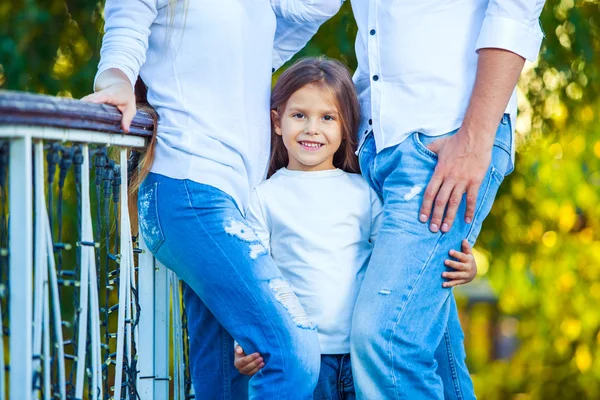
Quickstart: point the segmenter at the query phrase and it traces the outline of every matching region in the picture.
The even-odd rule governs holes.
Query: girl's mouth
[[[310,151],[315,151],[321,148],[324,144],[316,142],[305,141],[301,141],[299,142],[298,142],[305,150]]]

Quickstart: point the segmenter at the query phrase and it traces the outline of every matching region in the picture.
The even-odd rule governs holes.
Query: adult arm
[[[272,7],[277,17],[277,25],[274,43],[273,60],[273,70],[277,70],[307,44],[310,39],[315,35],[321,25],[336,14],[343,3],[343,0],[322,0],[318,1],[282,0],[271,0]]]
[[[426,223],[431,215],[430,228],[432,232],[448,232],[454,222],[463,194],[467,193],[466,223],[472,223],[479,190],[490,163],[495,134],[526,59],[534,61],[537,56],[543,36],[538,19],[544,4],[545,0],[490,0],[476,48],[479,54],[475,84],[462,126],[454,136],[433,142],[430,147],[438,156],[438,162],[433,176],[425,192],[419,219]]]
[[[94,93],[83,98],[85,101],[115,105],[123,113],[122,128],[126,133],[136,112],[134,88],[140,69],[145,61],[148,47],[148,38],[150,34],[150,27],[157,15],[157,9],[156,0],[137,0],[133,1],[107,0],[105,6],[105,32],[100,53],[101,58],[94,82]]]
[[[338,12],[344,0],[270,0],[273,10],[278,18],[282,18],[286,20],[297,22],[312,23],[312,22],[321,23],[330,18]]]

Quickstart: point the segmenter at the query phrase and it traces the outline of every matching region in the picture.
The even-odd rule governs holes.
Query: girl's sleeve
[[[251,195],[249,206],[246,212],[246,219],[249,226],[254,230],[260,241],[270,254],[270,229],[259,194],[255,187]]]
[[[105,31],[100,54],[101,58],[94,82],[94,86],[99,75],[107,69],[114,68],[121,70],[128,77],[133,89],[141,67],[145,61],[148,47],[148,40],[150,33],[150,27],[157,15],[157,9],[156,0],[107,0],[105,6]]]
[[[382,211],[383,206],[381,200],[377,194],[374,190],[370,188],[371,204],[371,227],[370,242],[375,243],[380,227],[381,223]]]

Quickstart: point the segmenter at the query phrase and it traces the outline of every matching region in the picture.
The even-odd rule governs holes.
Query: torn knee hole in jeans
[[[315,330],[316,328],[312,322],[309,319],[307,315],[293,290],[288,282],[281,278],[275,278],[269,281],[269,286],[279,303],[288,311],[294,322],[298,327],[305,329]]]
[[[243,222],[233,218],[228,218],[224,227],[226,233],[243,241],[249,244],[249,254],[251,259],[255,259],[260,256],[268,254],[267,250],[260,241],[253,229]]]

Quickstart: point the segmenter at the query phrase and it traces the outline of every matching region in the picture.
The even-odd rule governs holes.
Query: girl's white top
[[[266,181],[257,186],[252,194],[247,216],[249,222],[300,300],[309,318],[317,327],[322,354],[344,354],[350,351],[349,341],[353,309],[370,256],[380,220],[381,204],[379,197],[368,185],[361,175],[347,173],[339,169],[313,172],[293,171],[283,168]]]
[[[173,0],[107,0],[105,7],[105,30],[97,76],[107,69],[116,68],[124,72],[133,86],[139,74],[148,87],[148,101],[159,114],[158,142],[152,171],[175,179],[188,179],[221,189],[233,197],[242,211],[246,207],[250,190],[264,178],[269,154],[270,127],[269,110],[272,71],[303,47],[324,20],[335,14],[343,0],[231,0],[175,1],[173,7],[167,4]]]

